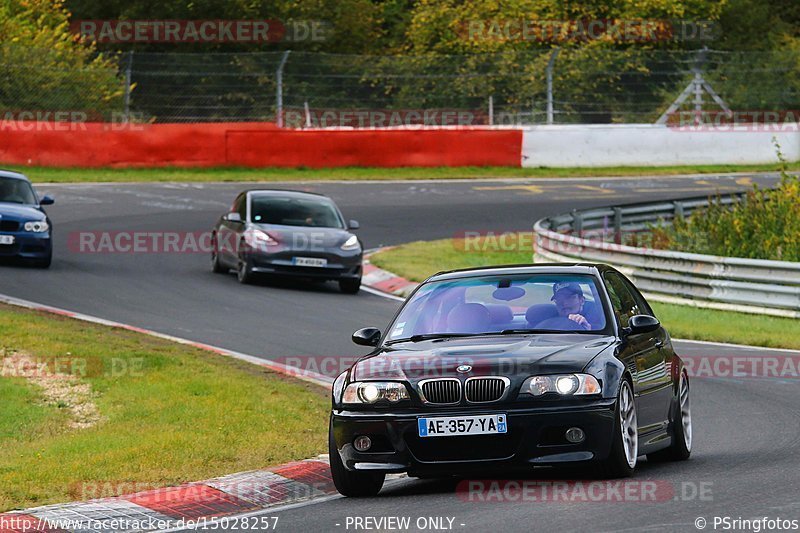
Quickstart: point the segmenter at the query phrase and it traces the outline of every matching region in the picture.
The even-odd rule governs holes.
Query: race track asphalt
[[[58,202],[48,210],[56,228],[55,263],[47,271],[0,265],[0,294],[129,324],[269,359],[303,356],[354,356],[364,352],[349,342],[350,332],[365,325],[384,327],[400,304],[363,291],[355,296],[340,294],[335,284],[271,283],[254,286],[240,286],[233,275],[212,275],[206,253],[82,253],[67,244],[82,232],[200,232],[209,230],[216,218],[226,211],[238,191],[256,185],[226,184],[91,184],[38,186],[39,190],[52,193]],[[399,480],[387,485],[378,497],[365,500],[335,498],[277,512],[279,531],[355,531],[347,517],[409,516],[413,526],[418,517],[451,517],[456,530],[548,531],[695,530],[694,519],[705,516],[711,531],[713,516],[800,518],[800,459],[800,389],[797,380],[702,378],[693,381],[696,448],[691,460],[681,464],[642,464],[636,481],[654,480],[680,497],[656,502],[476,502],[456,493],[457,480]],[[753,181],[766,186],[778,181],[775,175],[727,176],[417,182],[349,182],[272,184],[268,187],[301,189],[327,194],[336,200],[346,217],[361,222],[359,233],[367,248],[413,241],[452,237],[463,231],[529,230],[534,220],[576,208],[746,190]],[[743,350],[693,343],[676,343],[679,353],[693,355],[739,354],[750,357],[777,356],[779,351]],[[573,472],[553,475],[574,479]]]

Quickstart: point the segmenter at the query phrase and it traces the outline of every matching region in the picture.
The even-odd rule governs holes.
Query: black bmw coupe
[[[329,442],[332,477],[339,492],[348,496],[370,496],[380,491],[387,472],[404,472],[420,477],[496,473],[501,469],[529,469],[536,466],[572,465],[594,470],[609,478],[632,476],[639,456],[646,454],[649,460],[685,460],[693,446],[688,374],[674,351],[669,336],[640,292],[618,271],[606,265],[578,264],[494,267],[438,273],[422,283],[407,300],[384,333],[376,328],[364,328],[353,334],[353,342],[375,348],[338,377],[333,384]]]

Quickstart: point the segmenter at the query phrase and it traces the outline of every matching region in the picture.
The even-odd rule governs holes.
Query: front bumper
[[[16,258],[30,260],[47,259],[52,253],[52,243],[50,231],[41,233],[23,232],[13,232],[15,233],[3,232],[0,235],[9,235],[14,237],[14,243],[9,245],[4,245],[0,244],[0,258]]]
[[[281,275],[327,280],[358,279],[362,277],[362,253],[360,249],[350,253],[345,251],[338,253],[303,252],[283,251],[272,253],[257,251],[248,251],[246,258],[250,264],[253,272],[262,274]],[[294,257],[305,257],[325,259],[327,264],[323,267],[300,266],[293,264]]]
[[[495,471],[499,468],[518,469],[541,465],[571,464],[604,459],[610,454],[612,440],[616,399],[594,401],[580,406],[507,408],[451,411],[430,410],[411,414],[337,411],[331,415],[331,428],[336,446],[346,468],[350,470],[372,470],[446,475],[482,471]],[[419,438],[417,420],[420,417],[471,415],[505,413],[508,421],[508,432],[504,434],[434,437]],[[569,443],[564,437],[566,429],[579,426],[586,433],[585,441],[575,444]],[[369,452],[358,452],[353,445],[354,438],[363,435],[369,436],[374,443]]]

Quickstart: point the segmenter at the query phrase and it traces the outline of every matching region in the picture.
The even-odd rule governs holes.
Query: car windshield
[[[330,201],[304,198],[273,196],[265,196],[254,195],[251,200],[251,221],[258,224],[269,224],[293,226],[343,228],[344,224],[336,208]]]
[[[429,283],[420,288],[406,304],[390,328],[386,341],[411,340],[442,336],[538,332],[596,332],[606,329],[606,314],[593,277],[582,275],[525,274],[526,275],[475,277]]]
[[[0,177],[0,202],[24,204],[30,204],[34,205],[38,202],[31,186],[28,182],[21,179]]]

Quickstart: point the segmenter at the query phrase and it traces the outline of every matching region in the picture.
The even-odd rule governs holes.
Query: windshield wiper
[[[417,334],[407,338],[393,339],[385,344],[392,344],[402,342],[418,342],[426,340],[450,338],[479,336],[486,334],[476,333],[430,333],[426,334]]]
[[[502,335],[523,334],[539,334],[562,333],[568,333],[575,332],[572,330],[564,330],[542,329],[529,329],[522,328],[518,329],[506,329],[496,334]]]

